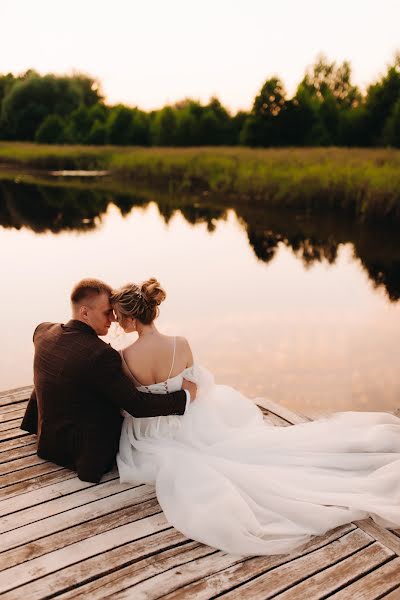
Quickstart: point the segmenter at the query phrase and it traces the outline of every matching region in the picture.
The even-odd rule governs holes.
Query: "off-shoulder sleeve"
[[[194,364],[191,366],[184,370],[182,374],[185,379],[191,381],[197,385],[197,394],[196,398],[198,398],[209,393],[210,390],[214,387],[215,383],[213,374],[204,367],[198,364]]]

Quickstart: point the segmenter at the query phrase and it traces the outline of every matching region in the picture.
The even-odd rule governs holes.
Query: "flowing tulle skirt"
[[[208,383],[183,417],[176,416],[139,419],[125,416],[117,461],[122,482],[155,483],[158,500],[169,522],[188,537],[233,554],[242,555],[263,555],[287,553],[307,542],[311,538],[343,524],[371,516],[380,526],[400,528],[400,419],[387,413],[372,413],[344,412],[316,421],[288,427],[275,427],[264,422],[261,411],[252,402],[230,387]]]

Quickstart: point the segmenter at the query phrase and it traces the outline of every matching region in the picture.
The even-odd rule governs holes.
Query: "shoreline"
[[[157,148],[103,146],[50,146],[28,143],[0,142],[0,175],[17,173],[35,178],[44,178],[53,185],[70,185],[75,177],[63,177],[51,175],[50,171],[103,171],[100,184],[97,177],[84,177],[97,187],[121,186],[132,190],[143,186],[177,195],[192,194],[199,198],[213,196],[223,199],[224,204],[229,201],[268,208],[281,208],[345,214],[354,220],[400,222],[400,150],[386,149],[309,148],[252,149],[239,147]]]

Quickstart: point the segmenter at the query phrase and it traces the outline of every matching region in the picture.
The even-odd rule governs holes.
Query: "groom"
[[[184,381],[184,389],[167,395],[147,394],[138,391],[129,378],[123,374],[120,354],[98,337],[106,335],[114,317],[110,303],[111,287],[97,279],[84,279],[75,286],[71,293],[72,319],[66,324],[40,323],[34,333],[35,356],[34,361],[34,388],[21,425],[22,429],[32,433],[37,433],[38,443],[37,453],[40,457],[76,471],[81,480],[96,483],[113,465],[118,449],[122,418],[119,410],[123,409],[135,417],[150,417],[173,414],[184,414],[187,403],[196,396],[196,387],[193,383]]]

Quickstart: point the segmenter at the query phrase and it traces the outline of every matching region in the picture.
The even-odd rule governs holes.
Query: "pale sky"
[[[71,0],[64,2],[53,0],[0,0],[0,73],[12,72],[16,75],[32,67],[42,74],[84,72],[99,79],[108,104],[120,102],[148,110],[189,97],[205,102],[215,94],[229,110],[250,109],[254,98],[267,78],[276,75],[281,78],[290,97],[307,68],[321,51],[335,62],[350,61],[353,69],[353,81],[363,89],[385,71],[387,63],[392,62],[395,51],[400,49],[400,0],[254,0],[112,0]]]

